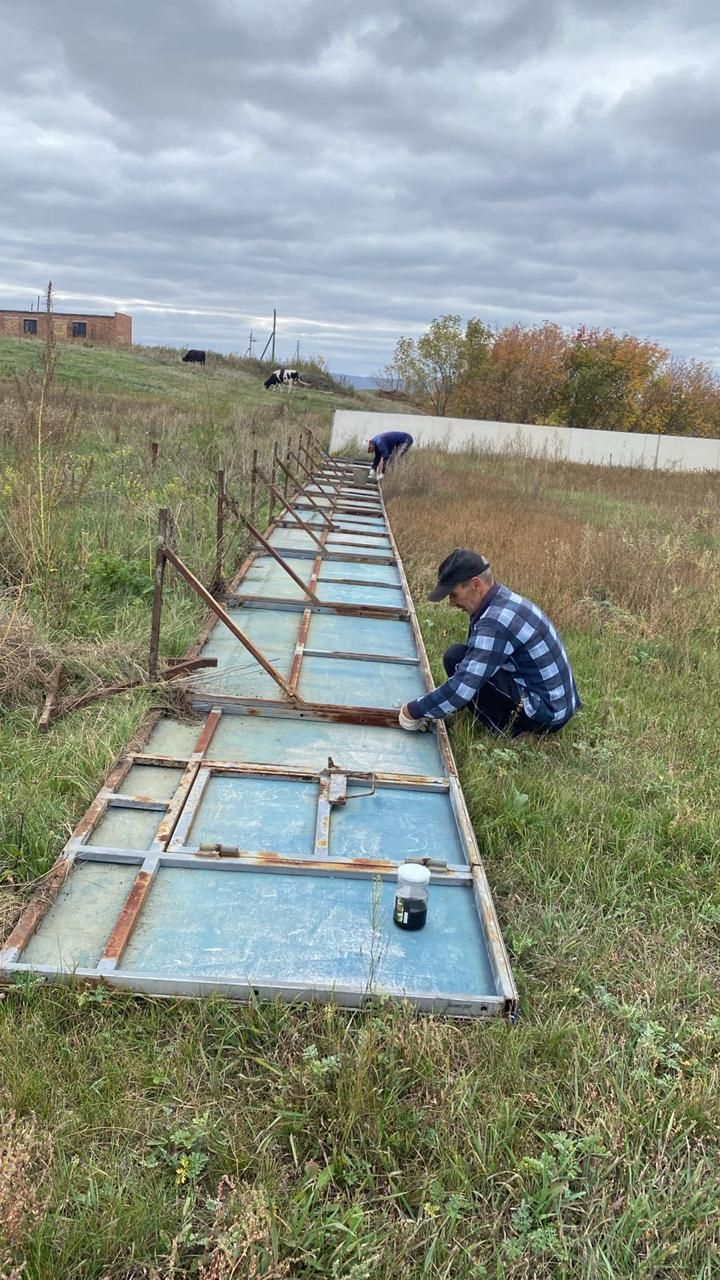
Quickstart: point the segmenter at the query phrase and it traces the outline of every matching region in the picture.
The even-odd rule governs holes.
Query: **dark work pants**
[[[513,737],[526,732],[538,734],[555,731],[547,726],[539,724],[527,716],[521,706],[513,682],[507,673],[501,670],[484,683],[470,705],[476,720],[497,735],[507,734]],[[450,646],[442,657],[448,678],[452,676],[468,650],[466,645],[458,643]]]

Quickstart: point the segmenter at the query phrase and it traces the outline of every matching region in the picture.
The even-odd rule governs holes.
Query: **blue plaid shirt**
[[[470,703],[484,684],[501,669],[510,676],[525,714],[540,724],[559,728],[567,722],[582,705],[574,680],[565,648],[554,626],[539,607],[500,584],[495,584],[488,592],[470,621],[466,654],[452,677],[432,692],[408,704],[408,712],[412,718],[442,719]]]

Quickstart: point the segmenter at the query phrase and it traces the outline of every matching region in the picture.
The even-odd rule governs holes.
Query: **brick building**
[[[117,312],[111,315],[52,312],[55,338],[59,341],[89,341],[111,346],[129,346],[132,342],[132,316]],[[46,334],[48,317],[46,312],[38,311],[6,310],[0,309],[0,335],[6,336],[43,338]]]

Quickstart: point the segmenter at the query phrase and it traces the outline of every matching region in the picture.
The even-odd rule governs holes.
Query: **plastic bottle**
[[[408,862],[399,865],[397,875],[397,884],[393,915],[393,921],[400,928],[411,931],[420,930],[426,923],[428,907],[428,887],[430,879],[430,870],[421,864]]]

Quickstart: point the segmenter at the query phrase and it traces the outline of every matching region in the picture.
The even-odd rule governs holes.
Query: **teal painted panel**
[[[66,972],[82,967],[94,968],[100,960],[106,943],[138,872],[138,865],[98,863],[88,861],[76,863],[60,893],[22,954],[22,962],[32,965],[44,965]]]
[[[199,720],[189,723],[178,721],[169,717],[162,717],[152,731],[147,743],[143,749],[143,754],[152,755],[166,755],[178,759],[188,759],[193,752],[203,721]]]
[[[349,603],[363,605],[381,605],[393,608],[402,608],[406,606],[401,589],[375,587],[370,584],[360,586],[343,584],[320,578],[317,594],[321,601],[336,603]],[[351,569],[355,569],[357,565],[347,565]],[[348,573],[347,577],[354,576]]]
[[[320,583],[327,580],[348,578],[365,581],[369,583],[382,583],[401,586],[401,577],[398,569],[391,565],[370,564],[359,562],[348,562],[326,559],[322,564],[319,579]]]
[[[252,655],[222,623],[218,622],[202,650],[201,657],[217,657],[217,667],[197,674],[192,680],[197,692],[268,698],[274,698],[279,692],[277,684]],[[296,611],[269,610],[256,608],[235,608],[228,611],[229,616],[274,667],[286,678],[289,674],[302,615]]]
[[[112,806],[107,809],[87,841],[89,845],[120,849],[149,850],[158,827],[164,816],[163,812],[156,810],[146,810]]]
[[[417,857],[429,857],[452,864],[466,863],[448,793],[408,791],[383,787],[377,789],[373,795],[358,794],[367,788],[354,786],[349,789],[348,798],[344,806],[335,806],[331,812],[329,857],[383,859],[400,861]]]
[[[354,653],[386,654],[391,656],[417,658],[417,649],[410,623],[406,621],[351,617],[327,614],[314,614],[311,620],[306,647]]]
[[[277,561],[272,556],[258,556],[237,588],[242,594],[303,600],[305,594]],[[296,574],[303,582],[308,583],[312,571],[312,560],[287,557],[287,562]]]
[[[288,856],[313,853],[318,789],[317,783],[271,778],[213,776],[208,783],[186,841],[189,847],[218,843],[234,846],[245,852],[270,851]]]
[[[182,770],[168,767],[136,764],[132,766],[117,793],[135,799],[143,799],[160,802],[167,802],[173,796],[182,777]]]
[[[493,997],[496,989],[471,890],[465,886],[430,886],[428,924],[415,934],[400,930],[392,923],[393,883],[333,876],[289,875],[210,869],[160,868],[122,960],[122,972],[181,978],[225,978],[258,983],[299,983],[324,987],[342,985],[362,990],[451,993]]]
[[[205,759],[283,765],[319,770],[326,767],[329,755],[338,766],[363,772],[368,771],[439,777],[445,773],[435,734],[408,733],[403,730],[317,721],[223,714],[213,737]]]
[[[425,691],[419,668],[401,665],[345,659],[315,658],[306,656],[302,664],[299,685],[300,696],[311,702],[321,702],[345,706],[366,706],[394,708],[422,695]]]

